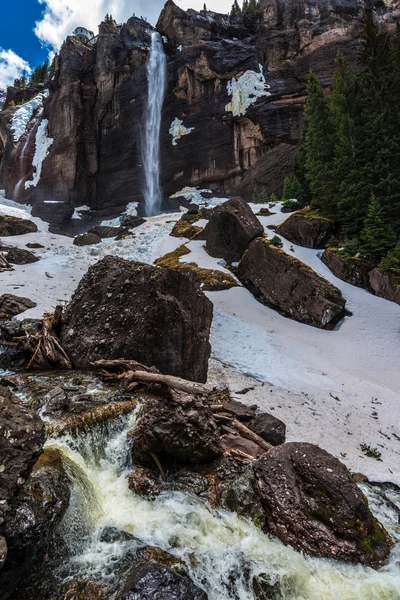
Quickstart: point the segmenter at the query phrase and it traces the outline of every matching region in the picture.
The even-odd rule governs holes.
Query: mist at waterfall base
[[[83,433],[50,439],[46,446],[60,450],[67,471],[74,482],[70,506],[57,532],[68,550],[68,560],[55,570],[59,581],[87,580],[104,582],[110,599],[117,597],[121,583],[132,565],[132,559],[137,548],[144,545],[157,546],[183,561],[192,580],[208,593],[209,600],[254,600],[253,579],[259,576],[274,590],[272,598],[284,600],[400,600],[399,544],[394,550],[390,563],[380,571],[328,560],[311,558],[297,552],[259,530],[249,521],[238,517],[235,513],[214,509],[196,496],[172,491],[164,492],[152,502],[136,495],[128,488],[128,475],[135,467],[132,463],[128,432],[135,426],[140,410],[140,404],[133,413],[107,424],[99,425]],[[397,488],[379,488],[366,485],[363,490],[370,498],[371,507],[396,541],[400,543],[400,530],[396,505],[400,507],[400,494]],[[128,534],[115,541],[107,540],[103,533],[110,527]]]
[[[167,70],[166,63],[166,57],[164,52],[162,39],[159,33],[153,32],[149,59],[147,69],[148,91],[148,99],[146,108],[142,152],[142,162],[144,173],[144,181],[143,192],[146,216],[153,216],[161,213],[162,195],[160,184],[160,137],[162,113],[162,109],[165,95]]]

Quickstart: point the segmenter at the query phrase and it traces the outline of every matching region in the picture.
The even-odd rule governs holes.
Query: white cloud
[[[0,89],[4,89],[13,84],[14,79],[22,77],[24,70],[28,76],[31,72],[29,64],[23,59],[11,50],[5,50],[0,48]]]
[[[83,26],[97,33],[99,24],[107,13],[111,14],[119,22],[125,22],[134,13],[138,16],[146,16],[150,23],[155,24],[166,0],[41,0],[37,0],[44,6],[45,10],[42,19],[36,23],[35,32],[42,43],[54,50],[58,50],[64,40],[78,26]],[[209,0],[205,2],[209,9],[219,12],[229,12],[233,0]],[[184,9],[193,8],[199,10],[203,8],[204,0],[176,0],[177,5]]]

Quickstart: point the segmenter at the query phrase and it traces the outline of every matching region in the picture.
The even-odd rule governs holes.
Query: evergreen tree
[[[387,255],[382,259],[379,265],[379,269],[384,272],[391,272],[399,276],[400,276],[400,244],[397,244],[393,250],[389,251]]]
[[[231,16],[236,17],[234,16],[238,16],[241,14],[241,10],[239,4],[238,5],[238,0],[234,0],[231,11]]]
[[[206,3],[204,3],[203,10],[205,12],[207,12],[207,8]]]
[[[242,14],[244,14],[248,11],[249,5],[249,1],[247,0],[243,0],[242,7],[242,11],[241,9]]]
[[[332,113],[330,99],[325,93],[316,75],[310,70],[308,81],[308,96],[305,111],[306,131],[304,144],[306,155],[306,177],[311,193],[312,204],[322,210],[325,214],[334,215],[336,210],[333,194],[332,169],[334,154]]]
[[[364,227],[360,235],[360,243],[359,250],[362,255],[368,259],[378,261],[382,259],[389,251],[393,249],[396,243],[396,237],[393,231],[385,222],[383,211],[378,199],[372,194],[370,201],[366,218],[364,222]]]

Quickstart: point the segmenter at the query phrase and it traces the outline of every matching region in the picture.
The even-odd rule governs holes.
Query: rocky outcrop
[[[3,294],[0,298],[0,319],[7,319],[15,316],[31,308],[36,307],[36,303],[27,298],[15,296],[11,294]]]
[[[370,272],[374,269],[375,264],[367,260],[350,256],[342,255],[338,249],[326,249],[321,257],[322,262],[332,271],[335,276],[344,281],[358,287],[369,290],[372,290],[370,279]]]
[[[300,246],[311,248],[323,248],[325,244],[334,231],[334,224],[332,220],[322,216],[318,212],[311,208],[307,207],[293,214],[280,225],[277,227],[276,232],[291,242]]]
[[[305,443],[289,443],[273,449],[259,460],[254,466],[257,487],[265,513],[267,527],[270,532],[280,538],[284,543],[313,556],[318,556],[367,565],[378,568],[387,561],[393,543],[391,538],[370,512],[367,501],[355,483],[350,473],[342,463],[319,447]]]
[[[37,232],[37,226],[32,221],[10,216],[0,216],[0,236],[4,237],[8,236],[23,235],[29,233]]]
[[[254,295],[261,302],[277,310],[286,316],[306,324],[321,328],[333,326],[344,314],[345,302],[340,291],[299,260],[279,249],[270,243],[264,238],[258,238],[252,242],[243,257],[236,271],[237,277]]]
[[[377,268],[371,271],[369,276],[371,288],[376,295],[396,303],[400,304],[400,280],[398,274],[391,273],[390,271],[384,272]]]
[[[206,246],[207,250],[210,255],[218,258],[222,258],[228,263],[239,261],[245,251],[252,240],[259,236],[263,235],[264,230],[262,225],[246,202],[239,197],[235,197],[224,203],[213,210],[204,231],[204,236],[206,240]]]
[[[131,438],[134,458],[146,464],[152,461],[150,453],[157,455],[161,459],[176,459],[184,463],[199,463],[211,461],[222,454],[222,450],[219,437],[220,433],[215,421],[209,404],[206,398],[199,395],[194,396],[174,390],[169,390],[166,394],[151,395],[145,402],[142,416],[132,433]]]
[[[12,264],[21,265],[29,264],[34,263],[39,261],[39,258],[37,257],[31,252],[25,249],[13,248],[7,252],[6,257],[7,261]]]
[[[247,427],[267,442],[274,446],[277,446],[285,443],[286,437],[286,425],[279,419],[267,413],[263,413],[256,416],[249,423]]]
[[[94,233],[88,233],[77,236],[72,243],[77,246],[86,246],[99,244],[101,241],[101,237],[98,235]]]
[[[126,592],[119,596],[120,600],[133,600],[137,598],[141,600],[155,600],[159,598],[171,598],[171,600],[207,600],[207,594],[193,583],[189,578],[179,575],[169,568],[160,564],[144,562],[135,566],[130,576],[126,588]]]
[[[133,359],[150,366],[155,365],[162,373],[202,382],[206,381],[210,350],[209,335],[212,318],[212,304],[206,297],[195,280],[189,275],[168,269],[162,269],[113,257],[107,257],[90,268],[81,281],[71,301],[64,312],[60,339],[63,347],[77,368],[88,369],[93,361],[103,359]]]

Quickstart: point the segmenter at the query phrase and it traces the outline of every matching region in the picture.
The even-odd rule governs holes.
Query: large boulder
[[[340,291],[299,260],[279,249],[270,243],[264,238],[259,238],[251,243],[250,248],[245,252],[236,272],[238,278],[255,296],[259,301],[277,310],[286,316],[306,324],[321,328],[334,325],[344,314],[345,302]]]
[[[338,249],[326,249],[322,255],[321,260],[333,273],[337,277],[342,280],[355,286],[369,290],[371,290],[370,277],[370,273],[376,265],[370,261],[363,259],[350,256],[343,256]]]
[[[258,415],[248,424],[248,428],[267,442],[274,446],[280,445],[285,443],[286,435],[286,425],[279,418],[267,413],[263,413]]]
[[[28,299],[29,298],[20,297],[10,294],[4,294],[0,296],[0,319],[10,318],[15,316],[31,308],[36,307],[36,303]]]
[[[141,462],[152,462],[149,452],[165,459],[176,459],[185,463],[200,463],[212,460],[222,454],[219,433],[211,408],[206,398],[200,395],[192,395],[171,389],[162,393],[150,395],[145,401],[142,411],[142,416],[131,435],[134,458]]]
[[[295,244],[309,248],[323,248],[325,243],[329,238],[333,232],[334,228],[334,224],[332,220],[322,216],[316,211],[309,207],[303,209],[294,213],[280,225],[277,227],[276,232]]]
[[[377,268],[369,274],[371,288],[376,295],[398,304],[400,304],[400,281],[398,275],[390,272],[384,272]]]
[[[127,586],[128,590],[120,596],[120,600],[162,600],[166,599],[171,600],[207,600],[208,597],[206,593],[195,585],[189,578],[175,573],[172,569],[160,564],[143,561],[143,563],[136,565],[132,572]]]
[[[33,253],[28,250],[17,248],[13,248],[7,252],[6,257],[7,261],[12,264],[21,265],[30,264],[39,261],[39,258],[34,255]]]
[[[78,236],[74,239],[73,244],[77,246],[86,246],[99,244],[101,241],[101,237],[95,233],[88,232],[88,233],[83,234]]]
[[[0,236],[9,236],[22,235],[30,233],[37,232],[37,228],[36,224],[29,220],[19,218],[11,216],[0,216]]]
[[[207,250],[211,256],[222,258],[228,263],[239,261],[245,251],[252,240],[259,236],[263,235],[264,231],[263,226],[254,214],[249,205],[242,199],[238,197],[234,197],[216,208],[211,213],[209,221],[204,230]]]
[[[61,332],[61,344],[77,368],[89,369],[91,361],[102,359],[133,359],[150,366],[154,365],[163,373],[201,382],[206,382],[210,350],[209,335],[212,318],[212,304],[201,290],[197,281],[187,274],[167,269],[163,269],[109,256],[92,266],[83,278],[64,313]]]
[[[393,545],[391,538],[369,510],[367,500],[355,483],[349,471],[341,462],[319,447],[308,443],[288,443],[273,449],[254,464],[256,483],[265,513],[266,526],[270,532],[280,538],[282,542],[310,555],[364,564],[376,568],[385,563]]]

